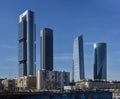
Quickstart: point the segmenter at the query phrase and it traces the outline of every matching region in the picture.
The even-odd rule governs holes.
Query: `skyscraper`
[[[40,52],[41,60],[41,68],[43,71],[43,69],[51,71],[52,69],[53,71],[53,30],[48,28],[45,28],[41,30],[40,37],[40,48],[41,54]]]
[[[106,47],[106,43],[97,43],[95,44],[94,45],[94,79],[107,80],[107,54]]]
[[[35,66],[36,57],[35,50],[36,46],[35,42],[36,38],[35,35],[36,37],[35,31],[34,16],[34,12],[30,11],[31,10],[27,10],[19,16],[19,31],[18,35],[19,47],[19,54],[18,58],[19,64],[19,76],[26,76],[31,75],[35,76],[36,74],[36,64]]]
[[[73,59],[74,73],[74,80],[75,82],[81,80],[85,78],[84,74],[85,76],[84,71],[84,56],[83,43],[83,39],[82,35],[80,36],[75,38],[74,43]]]

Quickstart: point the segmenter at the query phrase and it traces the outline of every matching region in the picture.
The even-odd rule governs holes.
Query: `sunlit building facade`
[[[19,16],[19,29],[18,33],[19,31],[18,35],[19,47],[19,54],[18,58],[19,64],[19,75],[20,77],[25,76],[31,75],[35,76],[36,74],[36,66],[35,62],[36,60],[36,56],[35,52],[36,46],[35,42],[36,40],[35,35],[36,37],[35,30],[34,16],[34,12],[30,11],[31,10],[27,10]]]
[[[75,82],[81,80],[85,78],[84,69],[84,55],[83,42],[83,36],[82,35],[80,36],[75,38],[74,43],[73,59],[73,66],[74,72],[73,70],[74,75],[72,76],[74,76],[74,80]]]
[[[94,79],[105,80],[107,80],[107,54],[106,43],[95,43],[94,46]]]

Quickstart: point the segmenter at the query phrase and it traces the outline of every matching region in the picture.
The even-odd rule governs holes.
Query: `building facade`
[[[59,71],[51,71],[43,70],[39,70],[37,73],[37,89],[40,90],[40,89],[43,90],[60,89],[61,89],[65,88],[63,87],[69,85],[70,79],[70,73],[69,72]]]
[[[13,78],[9,79],[4,79],[2,82],[4,92],[5,91],[13,91],[11,92],[15,91],[15,79],[11,79]]]
[[[36,49],[36,43],[35,45],[36,38],[35,29],[34,16],[34,12],[30,11],[31,10],[27,10],[19,16],[19,29],[18,33],[19,31],[18,35],[19,47],[19,54],[18,58],[19,64],[19,75],[20,77],[25,76],[31,75],[35,76],[36,74],[36,63],[35,65],[36,57],[35,51]]]
[[[51,70],[49,71],[53,70],[53,30],[48,28],[45,28],[41,30],[40,35],[40,50],[41,64],[41,69],[44,70],[42,69],[47,70]]]
[[[74,72],[73,70],[74,75],[72,76],[74,76],[74,80],[75,82],[85,78],[84,69],[84,55],[83,42],[83,36],[82,35],[80,36],[75,38],[74,43],[73,59],[73,66]]]
[[[29,90],[33,90],[36,89],[36,77],[34,76],[25,76],[21,77],[14,78],[15,80],[15,89],[21,91]]]
[[[75,86],[76,84],[76,89],[87,90],[91,91],[94,90],[108,90],[112,92],[113,92],[117,89],[120,89],[120,81],[112,81],[98,80],[94,80],[88,79],[90,80],[83,80],[76,82]]]
[[[36,77],[32,76],[25,76],[21,77],[14,78],[8,79],[4,79],[2,82],[4,92],[6,90],[7,91],[11,91],[15,92],[22,91],[31,90],[35,90],[36,88]]]
[[[105,80],[107,80],[107,56],[106,43],[97,43],[95,44],[94,45],[94,79]]]

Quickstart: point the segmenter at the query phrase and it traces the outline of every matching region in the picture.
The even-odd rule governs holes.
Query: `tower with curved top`
[[[52,71],[53,69],[53,30],[49,28],[45,28],[41,30],[40,35],[40,52],[41,66],[41,70],[45,70]]]
[[[94,46],[94,79],[101,80],[107,80],[107,56],[106,43],[95,43]]]

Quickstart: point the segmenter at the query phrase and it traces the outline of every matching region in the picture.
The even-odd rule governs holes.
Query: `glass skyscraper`
[[[103,80],[107,80],[107,54],[106,47],[106,43],[95,43],[94,46],[94,79]]]
[[[31,10],[27,10],[19,16],[19,29],[18,33],[19,31],[18,35],[19,47],[19,54],[18,58],[19,64],[19,75],[20,77],[23,76],[33,75],[34,77],[36,74],[36,63],[35,65],[36,57],[35,51],[36,49],[36,43],[35,45],[36,37],[35,31],[34,16],[34,12],[30,11]]]
[[[40,35],[40,50],[41,54],[40,52],[41,66],[41,70],[49,70],[49,71],[53,70],[53,30],[48,28],[45,28],[41,30]]]
[[[83,42],[83,36],[82,35],[80,36],[75,38],[74,43],[73,59],[73,70],[74,68],[73,75],[74,73],[73,77],[74,75],[74,80],[75,82],[80,80],[85,79],[84,68],[84,55]]]

